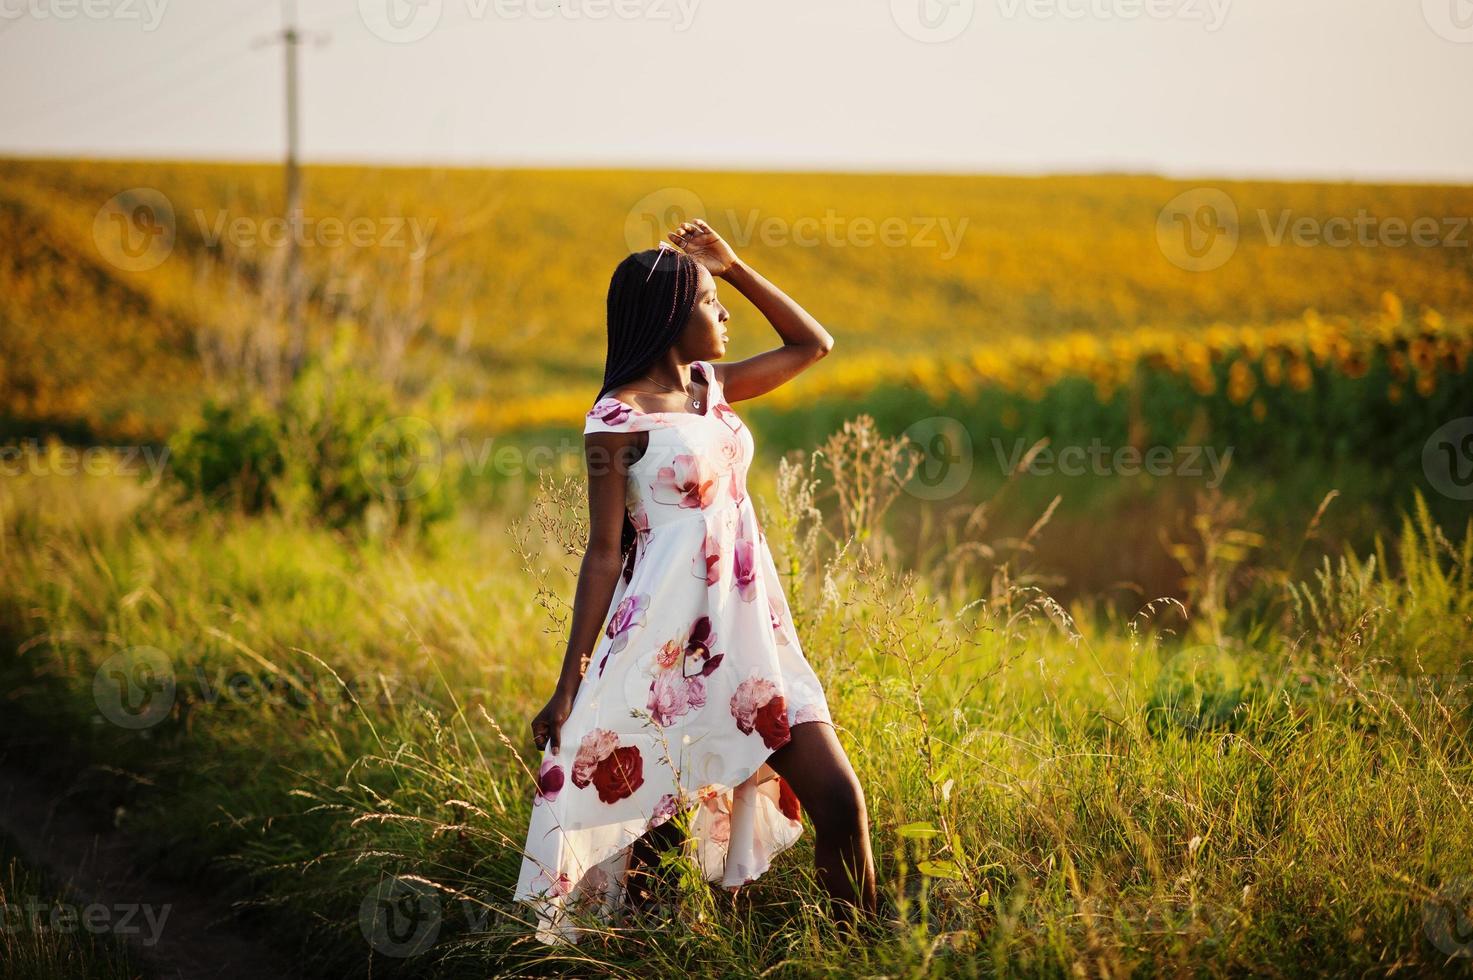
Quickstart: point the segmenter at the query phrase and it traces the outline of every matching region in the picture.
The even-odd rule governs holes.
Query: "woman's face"
[[[703,267],[698,267],[699,279],[696,298],[681,341],[682,353],[694,360],[705,360],[718,359],[724,356],[728,338],[725,324],[730,314],[718,299],[716,279]]]

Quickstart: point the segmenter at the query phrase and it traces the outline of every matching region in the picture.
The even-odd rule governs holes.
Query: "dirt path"
[[[250,937],[246,928],[234,920],[229,905],[216,896],[138,866],[129,839],[117,829],[101,828],[73,801],[69,804],[67,788],[48,784],[0,756],[0,829],[15,841],[25,862],[66,888],[63,900],[79,908],[98,904],[108,913],[95,912],[124,938],[153,977],[169,980],[246,980],[284,978],[294,975],[269,953],[263,940]]]

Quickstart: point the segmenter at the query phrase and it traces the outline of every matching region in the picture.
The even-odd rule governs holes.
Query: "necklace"
[[[680,390],[687,398],[691,400],[693,407],[699,411],[702,406],[701,401],[692,397],[684,388],[667,386],[647,375],[643,377],[669,391]]]

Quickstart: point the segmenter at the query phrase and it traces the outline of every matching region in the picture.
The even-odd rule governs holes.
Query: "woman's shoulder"
[[[626,432],[643,431],[654,427],[654,420],[647,414],[615,397],[610,393],[599,398],[587,412],[585,418],[585,434],[597,432]]]

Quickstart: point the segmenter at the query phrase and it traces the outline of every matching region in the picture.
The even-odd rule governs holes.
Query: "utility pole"
[[[296,377],[305,353],[305,329],[303,314],[305,278],[301,268],[301,242],[304,223],[302,200],[302,183],[299,164],[300,135],[299,84],[299,63],[298,46],[308,39],[319,45],[326,43],[329,37],[325,32],[302,32],[297,28],[295,0],[282,0],[283,29],[278,33],[258,40],[257,45],[280,41],[284,48],[286,133],[285,185],[286,221],[289,234],[284,275],[288,337],[286,360],[287,378]]]

